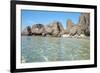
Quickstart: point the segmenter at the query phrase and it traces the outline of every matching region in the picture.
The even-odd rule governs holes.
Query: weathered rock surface
[[[70,29],[70,33],[68,33],[72,36],[76,35],[76,34],[80,36],[81,33],[80,26],[76,25],[74,26]]]
[[[70,34],[69,32],[70,36],[75,36],[73,35],[77,34],[77,26],[72,27],[70,30]]]
[[[48,25],[43,28],[45,29],[44,33],[46,36],[49,35],[51,35],[53,31],[50,25]]]
[[[88,13],[81,13],[79,21],[79,25],[81,26],[81,33],[86,35],[87,36],[91,35],[90,34],[90,14]]]
[[[33,25],[31,30],[33,35],[42,35],[44,31],[44,25],[42,24],[37,24]]]
[[[60,36],[68,33],[68,31],[64,29],[61,23],[59,22],[54,22],[52,26],[53,28],[57,28],[56,29],[55,31],[54,29],[52,30],[56,32],[57,31],[56,35],[57,34],[56,36],[60,37]],[[54,34],[54,33],[53,32],[53,34]]]
[[[51,24],[51,28],[53,32],[52,31],[52,36],[58,36],[59,32],[60,32],[59,23],[60,22],[54,22],[52,23]]]
[[[53,36],[60,36],[60,31],[61,33],[64,29],[61,23],[56,21],[55,21],[51,24],[52,32],[53,30],[52,35]]]

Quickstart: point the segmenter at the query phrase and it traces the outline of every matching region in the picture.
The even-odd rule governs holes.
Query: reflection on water
[[[52,37],[48,37],[32,36],[22,36],[22,42],[21,51],[22,55],[21,60],[22,63],[27,62],[25,63],[32,62],[45,62],[50,61],[48,62],[53,61],[62,61],[77,60],[86,60],[90,59],[90,42],[89,38],[85,39],[70,38]]]

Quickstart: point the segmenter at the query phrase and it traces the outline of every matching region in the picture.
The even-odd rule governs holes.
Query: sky
[[[71,19],[74,24],[77,24],[79,20],[80,13],[78,12],[66,12],[56,11],[58,12],[54,11],[46,11],[32,10],[21,10],[21,19],[22,29],[23,29],[27,26],[32,26],[34,24],[38,24],[39,23],[45,25],[46,25],[53,22],[53,21],[57,21],[61,22],[61,23],[65,29],[66,27],[66,23],[68,19]]]

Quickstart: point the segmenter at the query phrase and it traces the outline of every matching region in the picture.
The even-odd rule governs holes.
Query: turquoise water
[[[22,39],[21,54],[21,62],[24,63],[39,62],[43,62],[58,61],[63,61],[78,60],[86,60],[90,59],[90,42],[89,38],[85,39],[87,38],[83,39],[71,38],[53,37],[48,37],[32,36],[22,36],[21,39]]]

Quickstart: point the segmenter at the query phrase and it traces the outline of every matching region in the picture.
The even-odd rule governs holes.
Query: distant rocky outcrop
[[[73,22],[69,19],[67,21],[67,29],[70,33],[70,29],[73,27]]]
[[[31,27],[29,26],[24,29],[21,34],[23,35],[32,36],[33,35],[38,36],[36,35],[41,36],[48,36],[59,37],[63,36],[63,37],[78,36],[82,36],[80,35],[84,36],[82,35],[86,36],[90,36],[90,17],[89,13],[81,13],[81,15],[80,15],[78,23],[76,25],[69,19],[67,20],[66,27],[68,28],[64,29],[62,24],[58,21],[54,21],[51,23],[47,25],[41,24],[33,24]]]
[[[77,25],[73,25],[72,21],[69,19],[67,22],[67,30],[69,31],[69,35],[72,36],[76,35],[81,36],[79,35],[84,34],[86,36],[90,36],[90,18],[89,13],[81,13],[80,18],[79,16],[79,21]]]
[[[67,27],[67,31],[68,31],[70,36],[73,36],[77,34],[79,35],[80,27],[79,25],[74,25],[74,24],[69,18],[67,21],[67,25],[66,23]]]
[[[65,30],[60,22],[56,21],[53,22],[45,26],[42,24],[34,24],[31,29],[29,26],[22,31],[22,35],[36,35],[49,36],[59,37],[67,32],[66,30],[65,32]]]

